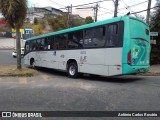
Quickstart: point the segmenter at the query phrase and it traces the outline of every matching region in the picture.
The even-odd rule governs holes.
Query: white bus
[[[109,76],[127,74],[132,74],[141,72],[146,72],[149,70],[150,44],[149,28],[147,24],[139,19],[127,16],[118,17],[107,20],[102,21],[81,26],[59,31],[38,36],[31,38],[26,41],[25,48],[24,63],[33,67],[37,66],[62,70],[66,70],[70,77],[76,77],[80,73],[86,73],[98,75]]]

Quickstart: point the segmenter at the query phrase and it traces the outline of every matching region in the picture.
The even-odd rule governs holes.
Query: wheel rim
[[[76,70],[75,66],[71,65],[73,66],[70,66],[69,71],[70,75],[74,76],[76,72]]]

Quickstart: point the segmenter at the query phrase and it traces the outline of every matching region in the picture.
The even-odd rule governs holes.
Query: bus
[[[33,67],[41,67],[57,69],[66,71],[70,77],[74,78],[80,73],[84,73],[96,75],[109,76],[121,75],[132,74],[136,74],[141,72],[145,72],[149,71],[150,67],[150,33],[149,26],[143,21],[139,19],[129,16],[121,16],[110,19],[88,24],[59,31],[46,34],[27,39],[25,45],[24,64],[29,65]]]

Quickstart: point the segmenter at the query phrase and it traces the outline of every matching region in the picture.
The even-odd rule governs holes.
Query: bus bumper
[[[150,65],[142,66],[131,66],[127,64],[123,64],[123,67],[122,74],[131,74],[144,73],[149,71],[150,69]]]

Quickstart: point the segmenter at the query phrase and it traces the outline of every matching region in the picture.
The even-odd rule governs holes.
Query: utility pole
[[[118,9],[118,4],[119,0],[114,0],[116,1],[113,0],[115,8],[114,13],[114,17],[117,17]]]
[[[98,6],[99,8],[98,2],[94,8],[94,10],[95,22],[97,22],[98,12]]]
[[[146,19],[146,23],[149,24],[150,12],[151,4],[151,0],[148,0],[148,6]]]
[[[68,15],[67,18],[67,27],[70,28],[71,26],[71,19],[70,14],[72,14],[72,5],[70,6],[65,7],[67,8]]]

